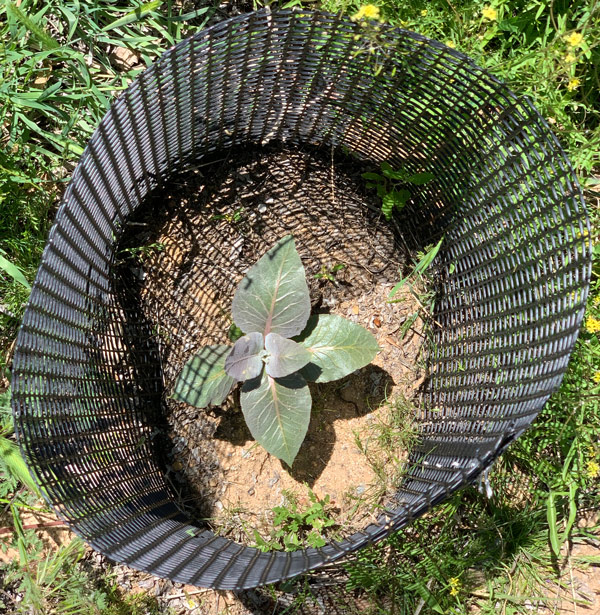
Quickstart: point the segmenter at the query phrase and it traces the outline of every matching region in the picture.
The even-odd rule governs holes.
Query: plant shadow
[[[394,384],[390,375],[380,367],[371,364],[342,379],[328,383],[309,383],[313,402],[310,424],[305,439],[291,468],[281,460],[281,467],[297,481],[305,483],[312,488],[327,466],[332,456],[336,442],[335,422],[352,420],[368,415],[386,403],[388,393]],[[230,410],[221,412],[217,411],[221,421],[213,437],[237,446],[243,446],[253,439],[246,425],[241,411],[235,412]],[[352,449],[348,451],[349,456],[359,452],[353,443]]]

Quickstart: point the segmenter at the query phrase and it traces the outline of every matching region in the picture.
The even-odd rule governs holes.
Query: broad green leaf
[[[432,173],[428,172],[421,172],[423,173],[418,173],[406,178],[406,181],[414,185],[422,185],[428,183],[436,176]]]
[[[384,194],[382,201],[382,212],[387,220],[391,219],[393,208],[402,209],[410,197],[410,193],[406,190],[393,190]]]
[[[388,175],[394,173],[394,169],[392,167],[388,162],[384,161],[383,161],[380,166],[381,170],[384,175]]]
[[[392,215],[394,204],[393,199],[390,193],[384,193],[382,200],[382,212],[386,220],[390,220]]]
[[[5,258],[0,253],[0,270],[3,271],[10,276],[17,282],[24,286],[25,288],[29,289],[31,288],[29,283],[21,271],[13,264]]]
[[[368,364],[373,360],[379,350],[376,339],[371,333],[361,326],[339,316],[326,314],[320,314],[310,318],[306,329],[297,340],[308,349],[312,356],[310,362],[302,371],[305,378],[319,382],[326,382],[339,379]]]
[[[34,493],[39,493],[37,486],[33,480],[25,463],[21,455],[18,445],[4,436],[0,434],[0,460],[10,474],[22,483],[28,486]]]
[[[303,368],[311,359],[312,355],[305,347],[290,339],[284,338],[276,333],[272,332],[265,337],[265,348],[268,354],[266,369],[268,375],[274,378],[281,378],[289,375]]]
[[[407,173],[403,170],[394,171],[393,169],[386,169],[382,171],[386,177],[390,179],[401,181],[406,181],[407,177]]]
[[[310,314],[310,298],[303,265],[296,250],[293,237],[289,235],[282,239],[251,267],[246,276],[241,282],[234,296],[232,306],[232,314],[235,324],[246,333],[259,332],[266,336],[272,331],[289,338],[300,333],[304,328]]]
[[[245,334],[233,323],[232,323],[228,331],[228,337],[230,341],[235,342],[243,336]]]
[[[263,337],[261,333],[253,332],[238,339],[235,343],[229,355],[225,361],[225,370],[228,375],[238,381],[243,381],[258,377],[262,371],[264,351]]]
[[[271,454],[281,459],[291,466],[296,456],[308,429],[312,401],[307,383],[298,372],[284,378],[274,379],[263,372],[262,377],[244,383],[241,393],[241,407],[248,427],[253,437]]]
[[[389,193],[393,201],[394,206],[400,209],[405,206],[406,203],[410,197],[410,191],[402,189],[404,190],[393,190]]]
[[[229,346],[220,345],[204,346],[183,368],[178,378],[173,391],[172,398],[178,401],[182,401],[199,408],[221,404],[227,396],[235,383],[235,379],[231,378],[225,371],[225,360],[231,350]]]

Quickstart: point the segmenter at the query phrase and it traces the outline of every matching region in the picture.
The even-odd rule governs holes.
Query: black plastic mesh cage
[[[116,100],[91,139],[70,182],[51,231],[18,338],[13,365],[14,416],[20,444],[43,494],[78,535],[112,560],[177,581],[214,588],[241,589],[281,581],[339,559],[405,525],[477,477],[529,425],[561,381],[582,320],[590,271],[589,225],[575,175],[558,142],[536,109],[462,54],[416,34],[383,26],[378,32],[321,12],[263,10],[224,21],[169,50]],[[188,173],[195,174],[199,189],[212,187],[214,164],[234,165],[239,154],[295,150],[322,152],[323,167],[348,158],[373,169],[385,161],[410,173],[431,172],[433,180],[412,188],[411,201],[388,223],[398,242],[413,251],[444,238],[436,263],[439,286],[428,353],[428,374],[418,394],[419,434],[403,483],[378,518],[340,541],[293,552],[262,552],[214,534],[180,507],[166,473],[159,439],[154,437],[174,375],[166,363],[181,365],[188,354],[186,327],[223,328],[218,315],[229,307],[234,286],[247,265],[233,243],[189,230],[189,268],[201,263],[195,285],[212,291],[184,312],[176,307],[190,296],[190,287],[171,279],[171,310],[180,327],[177,339],[159,334],[162,320],[139,306],[145,299],[136,289],[137,272],[118,283],[124,235],[141,220],[150,200],[167,194]],[[294,233],[293,215],[302,180],[288,186],[284,172],[262,210],[286,202],[280,217]],[[306,226],[315,226],[328,212],[328,196],[314,197]],[[253,233],[268,236],[270,226],[258,226]],[[203,267],[220,263],[203,277]],[[156,309],[170,300],[165,293]]]

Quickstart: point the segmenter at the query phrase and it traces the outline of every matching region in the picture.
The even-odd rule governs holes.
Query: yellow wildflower
[[[356,13],[350,18],[354,21],[357,21],[365,19],[378,20],[380,19],[380,11],[379,7],[371,4],[367,4],[360,7],[357,13]]]
[[[568,91],[572,91],[576,89],[580,86],[581,82],[580,79],[576,78],[571,78],[573,79],[570,79],[567,85],[567,89]]]
[[[428,14],[428,10],[427,9],[423,9],[422,11],[421,9],[420,15],[424,17]]]
[[[592,377],[592,380],[596,383],[600,384],[600,370],[598,371],[596,371]]]
[[[449,592],[451,596],[457,596],[461,587],[461,583],[459,579],[455,577],[449,579]]]
[[[446,46],[450,48],[455,48],[456,45],[455,44],[452,40],[447,40],[445,43]]]
[[[597,318],[593,316],[588,316],[586,320],[585,326],[589,333],[595,333],[600,332],[600,319]]]
[[[576,56],[572,53],[570,52],[566,54],[565,58],[565,62],[571,64],[569,63],[574,63],[576,60]]]
[[[574,47],[576,47],[580,46],[583,41],[583,35],[578,32],[574,32],[569,35],[565,37],[565,40],[569,46]]]
[[[600,477],[600,465],[597,461],[592,459],[592,460],[587,461],[586,468],[586,473],[587,477],[592,479]]]
[[[482,15],[486,20],[491,21],[495,21],[497,18],[498,14],[497,10],[493,8],[488,6],[489,7],[485,7],[482,11]]]
[[[585,238],[589,237],[590,233],[588,229],[585,229],[583,232],[579,231],[577,232],[576,237],[579,238]]]

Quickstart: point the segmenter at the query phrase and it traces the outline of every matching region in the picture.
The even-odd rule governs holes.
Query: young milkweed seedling
[[[243,382],[240,397],[242,412],[252,436],[270,453],[291,466],[307,433],[312,403],[307,381],[326,382],[339,379],[370,363],[379,350],[375,337],[364,328],[339,316],[326,314],[310,315],[310,299],[305,273],[292,236],[288,235],[275,244],[248,272],[237,287],[232,304],[232,315],[235,325],[243,334],[231,347],[223,345],[206,346],[184,366],[176,382],[172,397],[200,408],[221,404],[238,382]]]

